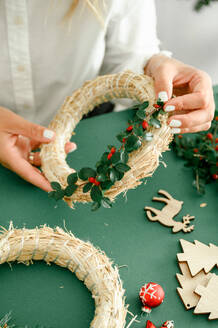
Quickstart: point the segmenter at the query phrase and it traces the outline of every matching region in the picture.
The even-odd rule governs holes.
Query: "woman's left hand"
[[[154,78],[156,97],[162,99],[165,103],[164,110],[170,114],[168,123],[173,133],[185,133],[196,132],[209,129],[214,116],[215,106],[211,79],[208,74],[191,66],[185,64],[175,59],[160,54],[151,57],[144,69],[144,73]],[[172,98],[172,95],[176,95],[176,98]]]

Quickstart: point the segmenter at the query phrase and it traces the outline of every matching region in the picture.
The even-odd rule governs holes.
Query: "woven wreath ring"
[[[95,315],[90,326],[92,328],[123,328],[125,325],[125,321],[127,310],[124,300],[124,290],[122,286],[117,267],[113,267],[111,262],[104,252],[94,247],[91,243],[83,241],[77,238],[71,233],[67,233],[57,226],[55,230],[46,226],[34,229],[14,229],[11,222],[8,232],[4,227],[0,235],[0,264],[7,262],[17,261],[19,263],[30,264],[34,260],[43,260],[48,264],[52,262],[62,267],[65,267],[76,274],[77,278],[82,281],[91,292],[95,302]]]
[[[153,105],[155,101],[155,95],[153,81],[151,77],[141,74],[136,74],[130,71],[126,71],[118,74],[107,75],[98,77],[94,80],[85,82],[83,86],[75,91],[71,97],[67,97],[63,105],[48,127],[56,132],[56,137],[54,142],[42,145],[41,151],[42,169],[46,177],[50,182],[55,181],[59,183],[64,189],[67,185],[67,176],[72,173],[72,169],[67,164],[65,160],[66,156],[64,148],[66,142],[70,140],[73,131],[83,115],[92,110],[95,106],[107,101],[117,98],[130,98],[140,103],[145,101],[149,101],[149,105],[146,110],[148,114],[154,111]],[[128,164],[131,168],[124,176],[122,180],[116,182],[109,190],[105,191],[104,195],[112,200],[118,195],[141,184],[141,179],[152,175],[159,164],[159,157],[163,151],[168,150],[168,146],[172,139],[172,135],[169,128],[166,123],[167,115],[162,115],[161,121],[162,125],[160,129],[151,128],[150,131],[153,135],[153,139],[148,143],[144,141],[139,149],[132,152],[129,156]],[[77,183],[78,187],[72,196],[64,198],[71,207],[73,202],[91,202],[90,193],[83,193],[83,187],[86,182],[79,179]]]

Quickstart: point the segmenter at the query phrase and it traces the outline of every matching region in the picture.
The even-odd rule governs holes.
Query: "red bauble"
[[[159,306],[163,301],[164,299],[165,294],[163,289],[159,284],[151,282],[149,282],[141,287],[139,295],[141,301],[143,305],[142,310],[143,311],[149,313],[151,312],[151,308]]]
[[[169,320],[165,322],[161,327],[162,328],[174,328],[174,321],[173,320]]]
[[[149,320],[148,319],[146,326],[146,328],[156,328],[156,326]]]

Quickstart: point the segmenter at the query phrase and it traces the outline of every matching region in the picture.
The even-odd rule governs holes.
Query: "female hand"
[[[144,69],[144,73],[154,78],[156,97],[161,99],[165,102],[164,109],[166,112],[170,112],[170,115],[168,123],[173,133],[185,133],[196,132],[209,129],[214,116],[215,106],[211,80],[208,74],[191,66],[186,65],[178,60],[162,55],[154,55],[148,62]],[[176,95],[176,98],[172,98],[172,95]]]
[[[38,148],[41,143],[49,143],[56,137],[54,132],[36,124],[34,124],[26,120],[7,109],[0,107],[0,163],[7,168],[15,172],[27,181],[46,191],[51,191],[52,189],[49,182],[47,180],[43,175],[40,170],[30,164],[38,166],[42,165],[41,164],[40,156],[39,152],[31,153],[31,151]],[[65,146],[65,151],[67,153],[76,149],[76,144],[69,142]]]

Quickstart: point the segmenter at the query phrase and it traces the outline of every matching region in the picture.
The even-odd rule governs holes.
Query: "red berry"
[[[201,156],[198,158],[201,160],[203,160],[203,157]]]
[[[109,161],[113,155],[112,153],[109,153],[107,157],[108,159]]]
[[[213,174],[212,177],[215,181],[216,180],[218,179],[218,174]]]
[[[101,185],[100,184],[100,182],[95,179],[94,184],[97,186]]]
[[[148,125],[149,126],[148,122],[144,120],[142,123],[142,126],[144,130],[147,129]]]
[[[216,115],[215,120],[218,121],[218,116],[217,117]]]
[[[94,183],[95,182],[95,178],[93,177],[89,177],[88,180],[90,183]]]
[[[218,162],[216,162],[216,167],[218,167]]]
[[[198,153],[199,150],[196,148],[195,148],[192,150],[196,153]]]
[[[216,145],[218,142],[218,138],[216,138],[215,141]]]
[[[126,130],[129,132],[131,132],[133,130],[133,126],[131,124]]]
[[[124,139],[123,137],[122,142],[125,143],[126,141],[125,137]]]
[[[213,140],[213,134],[211,133],[207,133],[206,137],[210,140]]]
[[[179,139],[182,139],[183,137],[180,133],[178,136]]]
[[[153,107],[158,108],[162,107],[161,106],[157,104],[154,104]]]
[[[218,144],[215,148],[216,151],[218,151]]]
[[[114,147],[112,147],[110,152],[112,153],[110,154],[114,154],[116,152],[116,148]]]

